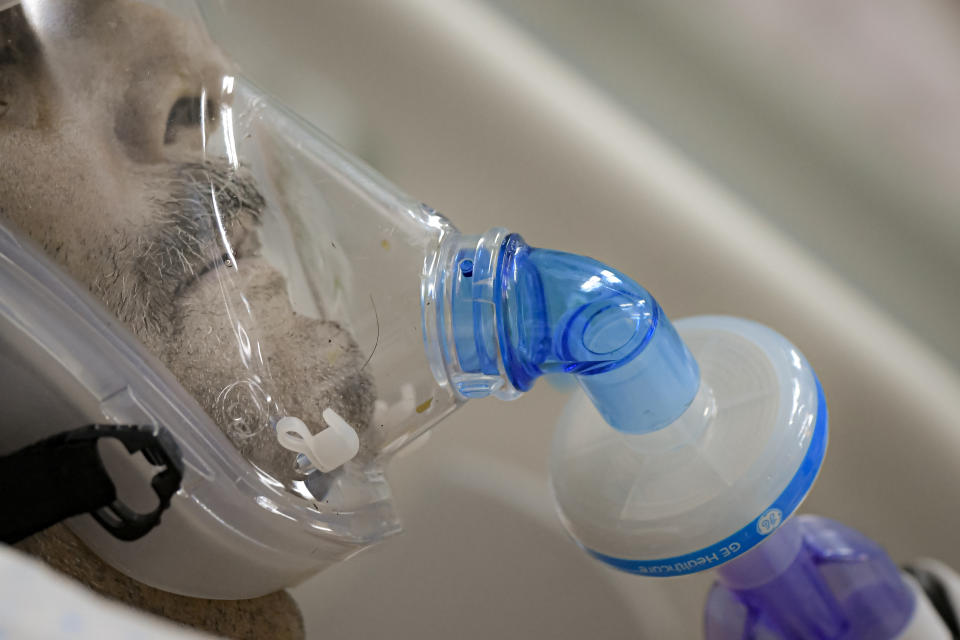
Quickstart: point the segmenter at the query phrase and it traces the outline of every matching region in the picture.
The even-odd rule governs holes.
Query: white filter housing
[[[680,320],[674,325],[700,366],[701,382],[697,395],[684,414],[666,428],[648,434],[627,434],[608,425],[582,391],[577,391],[561,417],[554,440],[550,466],[552,487],[561,516],[572,536],[593,555],[621,569],[647,575],[679,575],[711,568],[748,550],[779,526],[797,507],[811,487],[823,458],[826,444],[826,410],[815,374],[801,353],[781,335],[755,322],[731,317],[707,316]]]

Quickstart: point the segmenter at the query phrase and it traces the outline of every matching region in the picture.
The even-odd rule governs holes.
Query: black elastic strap
[[[179,448],[166,430],[132,426],[92,425],[55,435],[8,455],[0,457],[0,542],[13,543],[42,530],[66,518],[88,512],[114,536],[122,540],[134,540],[143,536],[159,523],[161,514],[169,506],[171,497],[179,489],[183,473],[183,466]],[[164,468],[151,479],[151,486],[160,501],[158,507],[148,514],[137,513],[117,499],[116,490],[98,452],[97,441],[105,436],[119,439],[130,454],[141,451],[150,464]]]
[[[948,591],[938,576],[934,573],[921,568],[905,565],[904,570],[912,576],[918,583],[950,632],[954,640],[960,639],[960,622],[958,622],[958,616]]]

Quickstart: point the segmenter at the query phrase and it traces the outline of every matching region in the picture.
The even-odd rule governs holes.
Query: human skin
[[[257,226],[267,204],[245,171],[204,153],[205,140],[218,131],[222,85],[228,65],[202,31],[161,10],[130,0],[61,0],[30,3],[0,13],[0,221],[31,239],[106,306],[181,382],[247,459],[288,486],[301,477],[294,467],[294,455],[277,444],[271,421],[283,415],[297,415],[316,431],[324,427],[320,412],[329,406],[360,430],[369,423],[374,401],[371,380],[362,373],[363,358],[348,332],[334,322],[294,313],[283,277],[259,253]],[[264,363],[243,363],[236,325],[258,342]]]

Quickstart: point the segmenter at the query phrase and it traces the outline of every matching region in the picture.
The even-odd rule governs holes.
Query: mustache
[[[205,265],[211,258],[233,254],[242,247],[250,229],[260,225],[265,202],[252,176],[243,168],[235,168],[225,162],[206,162],[202,163],[183,163],[176,165],[163,191],[168,196],[155,200],[160,213],[148,232],[142,236],[138,247],[139,259],[151,262],[165,277],[183,277],[184,271],[193,274],[196,264]]]
[[[232,220],[242,213],[248,213],[258,219],[265,206],[264,198],[258,189],[254,177],[242,166],[236,168],[225,161],[207,161],[203,162],[185,162],[174,165],[167,192],[171,194],[171,198],[158,200],[165,213],[174,217],[184,212],[203,218],[219,213],[225,219]]]
[[[254,253],[259,248],[256,236],[267,203],[251,174],[244,167],[236,168],[226,162],[207,161],[175,163],[164,174],[150,181],[148,189],[152,214],[149,222],[132,237],[122,233],[116,250],[112,254],[108,271],[95,285],[113,312],[137,332],[145,331],[153,335],[169,333],[175,323],[178,299],[188,287],[210,270],[227,266],[229,261]]]

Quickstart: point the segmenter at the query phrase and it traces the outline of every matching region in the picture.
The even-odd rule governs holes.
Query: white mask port
[[[356,431],[338,414],[330,407],[323,411],[322,416],[328,427],[316,434],[311,434],[306,424],[300,418],[289,416],[279,419],[276,428],[277,439],[280,445],[289,450],[303,454],[320,472],[327,473],[336,469],[354,458],[359,450],[359,438]]]

